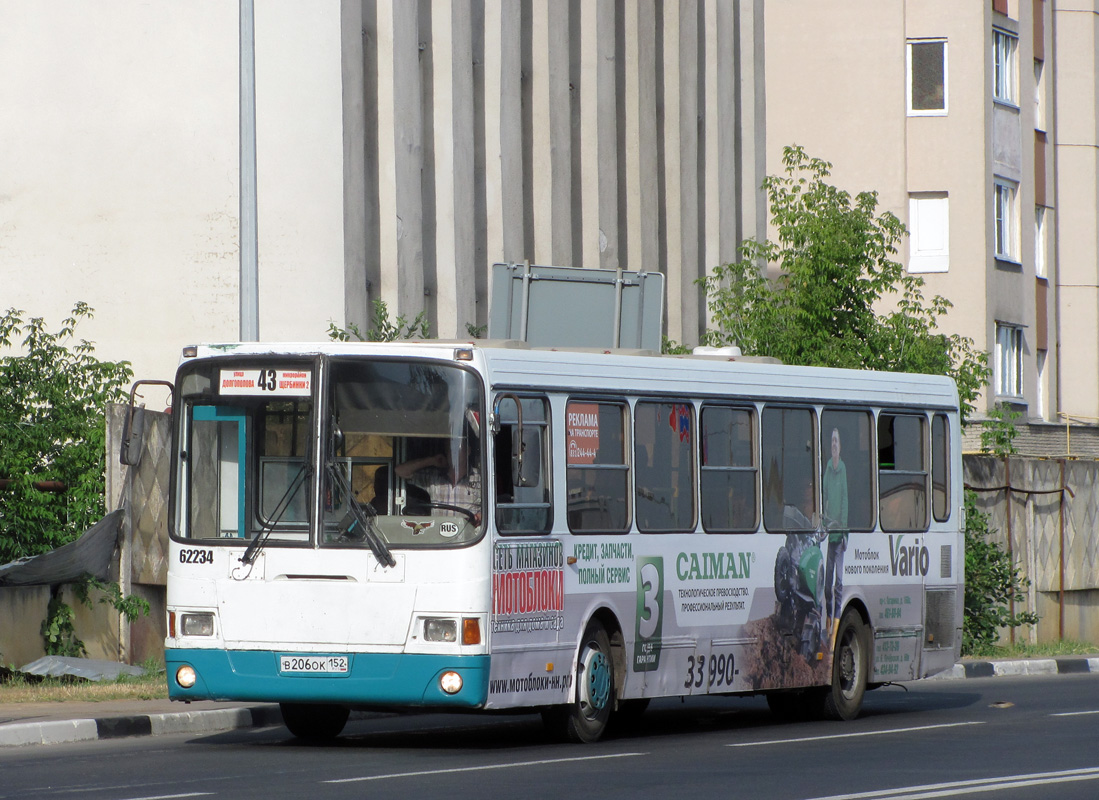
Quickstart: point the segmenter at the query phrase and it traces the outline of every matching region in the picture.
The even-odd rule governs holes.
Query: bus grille
[[[941,590],[927,590],[925,596],[925,646],[932,648],[953,648],[956,632],[955,617],[956,592],[953,588]]]

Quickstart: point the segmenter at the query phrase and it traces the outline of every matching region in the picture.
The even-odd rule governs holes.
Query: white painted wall
[[[59,5],[0,0],[0,309],[16,307],[57,327],[77,300],[96,308],[95,320],[77,331],[95,344],[98,358],[131,361],[138,377],[170,378],[183,344],[238,338],[238,4],[212,0],[183,3],[127,0],[75,0]],[[310,3],[307,10],[288,0],[266,0],[256,4],[257,120],[261,337],[276,340],[324,338],[328,319],[342,321],[343,284],[340,20],[338,0]]]

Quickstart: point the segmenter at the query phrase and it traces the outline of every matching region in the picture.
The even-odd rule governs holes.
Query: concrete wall
[[[50,596],[49,587],[36,586],[32,587],[0,587],[0,664],[19,668],[45,654],[40,631],[41,624],[46,615]]]

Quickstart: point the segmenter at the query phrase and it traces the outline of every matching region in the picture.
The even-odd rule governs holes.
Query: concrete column
[[[388,7],[391,14],[392,70],[392,127],[394,178],[393,224],[395,229],[397,296],[397,312],[411,319],[424,308],[423,207],[421,180],[423,165],[423,120],[419,58],[418,3],[394,2]]]
[[[432,23],[434,59],[434,132],[436,208],[437,333],[444,338],[465,333],[465,323],[476,323],[474,244],[474,137],[471,0],[453,0],[432,4]]]
[[[366,36],[364,25],[362,0],[341,0],[341,29],[343,110],[344,304],[344,322],[364,329],[368,318],[369,293],[367,282],[366,184],[365,97],[364,47]]]

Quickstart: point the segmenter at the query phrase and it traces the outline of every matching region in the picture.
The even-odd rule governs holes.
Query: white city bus
[[[520,342],[419,342],[295,345],[234,344],[187,347],[175,382],[166,658],[171,698],[279,702],[291,732],[310,739],[336,736],[353,708],[541,711],[548,726],[571,741],[597,741],[614,714],[638,713],[655,696],[764,693],[775,712],[814,711],[845,720],[858,715],[867,688],[927,676],[953,666],[959,655],[963,599],[962,494],[958,400],[953,382],[943,377],[792,367],[726,355],[684,356],[528,347]]]

